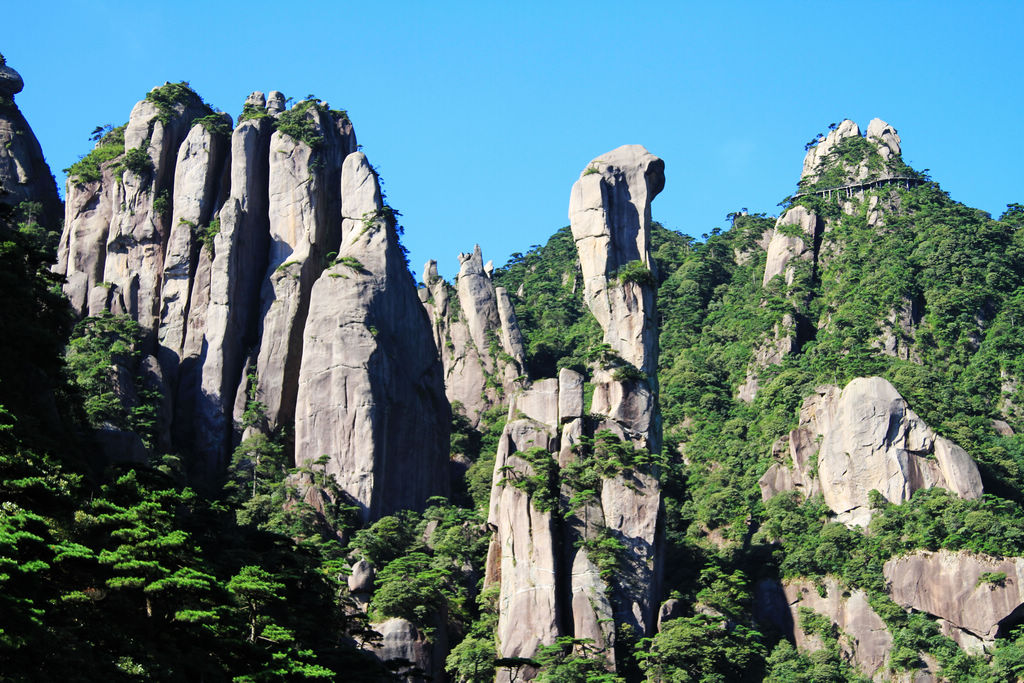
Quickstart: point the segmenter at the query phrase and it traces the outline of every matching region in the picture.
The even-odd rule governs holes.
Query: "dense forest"
[[[238,365],[244,372],[224,465],[211,478],[183,439],[166,437],[166,394],[147,361],[156,342],[143,317],[112,305],[84,314],[69,303],[56,264],[63,227],[41,201],[0,202],[0,585],[0,680],[490,680],[586,681],[825,681],[898,680],[1015,681],[1024,676],[1024,615],[1014,609],[982,647],[963,647],[936,615],[895,601],[886,563],[924,550],[1024,558],[1024,221],[1024,206],[1011,204],[999,219],[956,202],[939,185],[858,132],[817,138],[818,164],[780,205],[780,219],[739,210],[699,240],[651,223],[649,265],[631,260],[608,277],[613,287],[649,287],[656,305],[656,373],[614,354],[587,302],[577,240],[568,225],[484,276],[512,303],[525,355],[517,360],[491,330],[489,349],[478,348],[484,388],[478,412],[451,400],[446,494],[383,515],[350,492],[328,456],[302,458],[299,425],[273,416],[255,359]],[[497,642],[500,585],[487,578],[494,489],[513,486],[591,557],[607,586],[618,585],[625,566],[623,541],[606,527],[572,534],[606,480],[636,471],[660,485],[659,551],[663,570],[655,598],[661,616],[646,634],[617,619],[605,644],[568,630],[528,656],[505,656]],[[919,486],[901,501],[872,490],[867,526],[845,523],[823,497],[817,460],[808,467],[806,487],[766,490],[765,475],[774,466],[793,470],[790,435],[807,424],[809,399],[872,376],[887,380],[929,432],[957,445],[976,463],[985,494],[965,497],[941,485]],[[516,392],[565,370],[582,376],[586,430],[568,463],[541,447],[521,452],[531,476],[494,473],[510,423],[523,418],[513,402]],[[350,124],[345,114],[311,98],[275,118],[272,101],[248,101],[237,123],[275,141],[286,138],[312,156],[302,172],[319,182],[354,153],[330,157]],[[126,127],[98,130],[95,149],[69,170],[68,187],[132,188],[133,177],[151,175],[154,215],[160,214],[159,163],[145,146],[125,150]],[[789,633],[770,607],[784,583],[842,602],[862,595],[892,641],[872,670],[835,616],[801,606]],[[400,247],[396,213],[379,195],[375,206],[316,257],[320,286],[344,287],[376,268],[367,256],[345,251],[344,240],[380,235],[388,251]],[[649,386],[656,403],[651,449],[611,433],[593,409],[595,393],[611,382]],[[181,83],[146,96],[168,132],[180,117],[226,148],[233,128]],[[472,323],[458,283],[420,282],[419,298],[432,314],[438,358],[460,347],[456,323]],[[192,264],[217,259],[224,216],[205,209],[190,228]],[[368,340],[383,349],[393,335],[383,304],[367,322]],[[293,254],[268,270],[284,283],[304,281],[306,264]],[[384,624],[409,624],[404,650],[388,645]],[[973,588],[995,590],[1020,579],[990,571]],[[785,263],[771,264],[775,237],[790,240]],[[0,117],[16,114],[12,93],[0,102]],[[811,216],[811,230],[785,216]]]

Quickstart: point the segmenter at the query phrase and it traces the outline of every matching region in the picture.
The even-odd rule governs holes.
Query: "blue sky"
[[[426,258],[436,258],[443,276],[457,272],[457,253],[478,244],[499,265],[567,224],[569,188],[589,160],[621,144],[640,143],[666,161],[667,187],[653,204],[653,216],[667,226],[699,237],[740,207],[773,214],[798,181],[805,141],[845,117],[864,126],[877,115],[896,127],[902,136],[905,161],[929,172],[954,198],[999,215],[1008,202],[1024,202],[1024,95],[1022,91],[1024,2],[701,3],[671,2],[455,3],[279,2],[102,2],[13,3],[4,10],[6,29],[0,49],[27,82],[17,101],[34,128],[56,176],[92,146],[87,137],[96,125],[122,123],[151,86],[186,79],[210,103],[236,117],[249,91],[278,89],[298,100],[310,92],[349,112],[364,150],[382,175],[390,203],[402,212],[413,268],[419,275]]]

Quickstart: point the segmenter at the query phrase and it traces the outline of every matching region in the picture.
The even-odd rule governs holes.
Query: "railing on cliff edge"
[[[866,182],[846,185],[807,192],[803,192],[793,195],[790,199],[795,200],[805,196],[819,196],[831,200],[834,192],[838,198],[841,192],[845,192],[846,198],[852,198],[855,192],[867,189],[874,189],[884,186],[895,184],[902,184],[906,189],[927,182],[919,178],[903,176],[894,176],[892,177],[880,178]]]

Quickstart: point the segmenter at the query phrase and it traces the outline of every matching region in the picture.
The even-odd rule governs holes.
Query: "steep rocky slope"
[[[384,679],[387,669],[408,680],[1014,680],[1024,668],[1022,388],[1024,284],[1024,208],[1013,204],[999,220],[959,204],[902,161],[902,140],[890,124],[843,121],[809,145],[797,188],[778,218],[738,211],[700,243],[652,222],[651,202],[665,187],[664,162],[636,144],[617,148],[587,163],[569,194],[569,223],[547,243],[495,269],[478,246],[459,257],[459,275],[448,284],[429,261],[419,290],[408,271],[396,217],[345,113],[312,98],[287,109],[282,93],[249,95],[236,126],[182,83],[163,85],[137,104],[125,126],[100,130],[96,149],[69,169],[62,236],[49,245],[59,203],[37,143],[13,103],[21,78],[0,64],[0,161],[4,340],[0,380],[0,559],[20,570],[0,574],[0,595],[20,640],[0,639],[2,668],[51,678],[143,676]],[[66,347],[66,385],[58,353],[71,319],[47,284],[59,276],[77,326]],[[81,672],[40,655],[55,642],[68,647]],[[45,386],[31,401],[9,387]],[[57,248],[53,273],[43,266],[45,250]]]
[[[69,170],[65,226],[56,270],[66,276],[65,292],[79,316],[109,314],[129,316],[144,330],[143,366],[159,368],[159,448],[187,454],[190,470],[210,487],[219,480],[242,431],[288,435],[296,465],[320,462],[367,520],[397,509],[422,508],[429,497],[447,493],[448,406],[428,322],[417,300],[388,207],[382,202],[373,169],[356,147],[355,134],[347,115],[316,100],[304,100],[286,111],[281,93],[252,93],[234,130],[228,115],[215,113],[185,84],[165,84],[136,105],[126,126],[106,133],[91,155]],[[108,455],[117,460],[124,452],[115,444]]]

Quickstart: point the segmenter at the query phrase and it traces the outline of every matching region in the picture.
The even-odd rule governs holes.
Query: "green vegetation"
[[[612,279],[617,279],[620,284],[634,283],[651,286],[656,286],[656,282],[653,274],[647,266],[641,261],[632,261],[620,267],[612,277]]]
[[[166,125],[172,118],[178,114],[178,108],[190,105],[197,105],[206,109],[211,116],[214,112],[190,86],[188,82],[183,81],[176,83],[167,83],[150,91],[146,96],[146,100],[156,105],[158,112],[157,119]]]
[[[219,218],[214,218],[206,225],[198,229],[196,236],[197,242],[204,248],[208,250],[210,255],[213,256],[215,248],[214,243],[216,237],[220,231],[220,223]]]
[[[243,104],[243,109],[238,118],[238,122],[239,124],[247,120],[256,120],[270,117],[266,107],[247,103]]]
[[[331,110],[328,104],[310,95],[290,109],[283,112],[275,119],[274,125],[277,130],[287,135],[296,141],[305,143],[314,150],[318,149],[323,143],[323,135],[317,114],[323,114],[333,121],[348,121],[348,114],[343,110]],[[253,114],[247,116],[247,112],[243,109],[242,121],[246,118],[259,118],[263,112],[259,112],[256,107],[245,105],[252,110]]]
[[[107,132],[100,138],[92,151],[77,162],[62,171],[81,184],[96,182],[102,178],[102,166],[124,154],[124,133],[127,123]]]
[[[192,126],[201,125],[210,133],[214,135],[226,136],[230,136],[231,132],[231,127],[228,121],[223,114],[214,113],[206,116],[195,118],[192,122]]]
[[[124,156],[120,163],[121,168],[132,172],[141,177],[149,173],[153,168],[153,164],[147,150],[148,146],[148,140],[142,146],[125,151]]]

